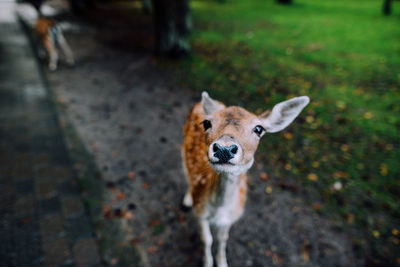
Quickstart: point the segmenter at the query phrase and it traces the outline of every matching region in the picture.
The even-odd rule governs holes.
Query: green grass
[[[372,248],[366,252],[372,258],[386,263],[400,261],[399,236],[395,235],[400,226],[400,172],[399,168],[400,84],[400,3],[393,2],[393,16],[386,17],[381,14],[382,0],[295,0],[292,6],[281,6],[270,0],[231,0],[221,4],[217,1],[192,1],[194,28],[191,39],[193,54],[191,58],[174,65],[183,85],[198,91],[208,90],[211,96],[231,104],[239,104],[255,112],[261,112],[279,101],[298,95],[309,95],[312,102],[291,127],[281,133],[266,136],[260,146],[259,160],[266,162],[273,177],[284,177],[311,192],[309,199],[310,203],[318,202],[322,207],[321,212],[343,222],[345,226],[354,226],[361,229],[361,235],[352,237],[364,249],[368,243]],[[340,182],[344,187],[339,190],[333,189],[334,182]]]

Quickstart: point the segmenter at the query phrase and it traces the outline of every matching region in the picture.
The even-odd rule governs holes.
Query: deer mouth
[[[209,159],[209,162],[212,167],[220,169],[218,168],[228,168],[237,166],[238,165],[229,161],[224,161]]]
[[[219,162],[221,161],[214,162],[210,161],[210,162],[212,165],[227,166],[235,166],[235,164],[228,162]]]

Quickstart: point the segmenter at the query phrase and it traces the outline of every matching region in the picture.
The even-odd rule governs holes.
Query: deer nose
[[[228,163],[228,161],[234,157],[238,150],[238,149],[237,145],[226,146],[222,146],[217,143],[215,143],[214,142],[213,147],[214,156],[219,159],[219,162],[217,163]]]

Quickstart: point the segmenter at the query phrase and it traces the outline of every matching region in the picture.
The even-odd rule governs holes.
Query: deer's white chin
[[[210,164],[215,171],[220,174],[227,173],[236,175],[240,175],[242,173],[247,171],[252,165],[254,161],[255,160],[251,160],[251,161],[243,165],[236,164],[230,163],[225,163],[223,164],[215,162],[210,161]]]

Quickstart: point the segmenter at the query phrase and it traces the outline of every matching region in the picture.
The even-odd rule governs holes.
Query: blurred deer
[[[49,66],[48,64],[50,70],[56,70],[57,68],[59,56],[59,49],[65,55],[66,60],[69,65],[74,65],[74,59],[72,51],[65,38],[60,27],[55,19],[45,16],[41,11],[43,6],[47,7],[46,5],[47,1],[39,0],[24,0],[20,3],[28,3],[32,5],[35,9],[37,18],[34,24],[34,31],[40,42],[40,43],[45,50],[49,58]]]
[[[201,230],[201,237],[204,244],[204,267],[213,267],[213,259],[211,249],[213,238],[209,226],[215,227],[218,246],[216,260],[218,267],[228,267],[226,257],[226,245],[231,225],[238,220],[244,211],[246,196],[247,183],[246,172],[252,165],[254,161],[254,154],[258,146],[260,138],[266,133],[274,133],[282,130],[292,122],[309,102],[308,96],[296,97],[278,104],[271,111],[267,111],[258,116],[238,106],[227,106],[209,97],[208,93],[203,92],[201,101],[192,108],[184,126],[183,163],[185,172],[189,185],[183,201],[184,206],[193,208],[199,222]]]

